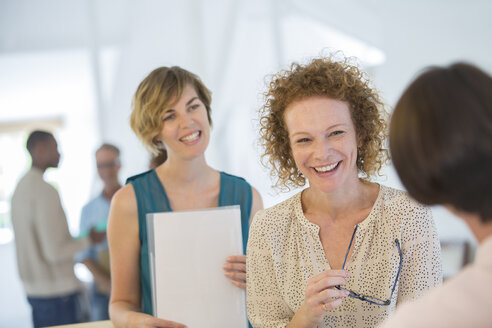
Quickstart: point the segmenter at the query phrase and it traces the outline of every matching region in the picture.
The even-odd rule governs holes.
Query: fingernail
[[[346,277],[350,277],[350,272],[349,271],[345,271],[345,275]]]
[[[226,272],[223,274],[227,277],[231,277],[232,274],[230,272]]]

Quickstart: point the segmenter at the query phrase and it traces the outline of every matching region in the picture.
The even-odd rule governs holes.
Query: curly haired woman
[[[308,181],[308,187],[284,202],[256,214],[251,227],[247,253],[247,294],[248,314],[253,327],[376,327],[401,303],[418,297],[426,291],[441,283],[442,277],[439,241],[430,210],[414,201],[404,192],[370,181],[388,160],[387,150],[383,148],[387,126],[384,116],[384,107],[378,95],[361,71],[346,59],[342,61],[331,58],[318,58],[305,65],[293,64],[290,69],[274,75],[266,95],[266,102],[260,112],[261,140],[265,149],[263,157],[271,167],[271,174],[279,188],[303,187]]]

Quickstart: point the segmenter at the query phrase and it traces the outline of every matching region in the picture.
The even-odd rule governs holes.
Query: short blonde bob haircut
[[[349,59],[337,60],[332,56],[313,59],[306,66],[295,62],[287,69],[273,75],[269,84],[269,89],[265,94],[265,103],[259,111],[260,135],[260,143],[264,148],[262,159],[263,164],[271,169],[270,174],[275,181],[275,186],[282,190],[305,186],[306,179],[298,169],[293,158],[287,129],[284,119],[284,114],[287,107],[294,102],[313,97],[326,97],[348,103],[360,146],[358,148],[357,165],[360,177],[364,180],[376,174],[380,174],[381,167],[389,160],[388,151],[383,148],[387,133],[386,113],[384,106],[377,93],[370,85],[365,73],[361,72],[357,66],[349,63]]]
[[[154,138],[161,132],[162,124],[162,117],[164,110],[175,105],[179,100],[186,86],[189,85],[193,86],[199,98],[205,106],[209,123],[212,124],[211,117],[211,92],[205,86],[198,76],[184,69],[177,66],[171,67],[160,67],[152,71],[139,85],[133,97],[130,124],[133,131],[146,147],[155,155],[165,151]]]

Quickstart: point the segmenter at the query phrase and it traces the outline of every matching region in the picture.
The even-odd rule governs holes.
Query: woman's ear
[[[359,134],[356,135],[357,143],[357,147],[358,149],[362,147],[363,143],[362,139]]]

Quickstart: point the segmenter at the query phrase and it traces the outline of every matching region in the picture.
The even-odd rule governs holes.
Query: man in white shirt
[[[15,240],[18,269],[27,297],[32,309],[34,327],[40,327],[81,322],[80,296],[81,282],[75,277],[73,256],[79,251],[89,246],[91,241],[96,242],[102,239],[105,235],[90,231],[90,238],[73,239],[69,231],[64,211],[57,190],[43,179],[43,175],[47,168],[58,166],[60,155],[57,148],[57,142],[51,133],[43,131],[34,131],[29,135],[26,146],[32,158],[32,167],[19,182],[13,195],[11,209]]]
[[[443,205],[467,224],[479,243],[479,247],[474,262],[442,285],[415,301],[404,304],[381,326],[385,328],[426,327],[438,328],[469,327],[492,327],[492,102],[492,77],[474,66],[462,62],[444,68],[434,67],[421,74],[406,90],[394,109],[390,130],[390,146],[394,165],[403,183],[412,197],[427,205]]]

